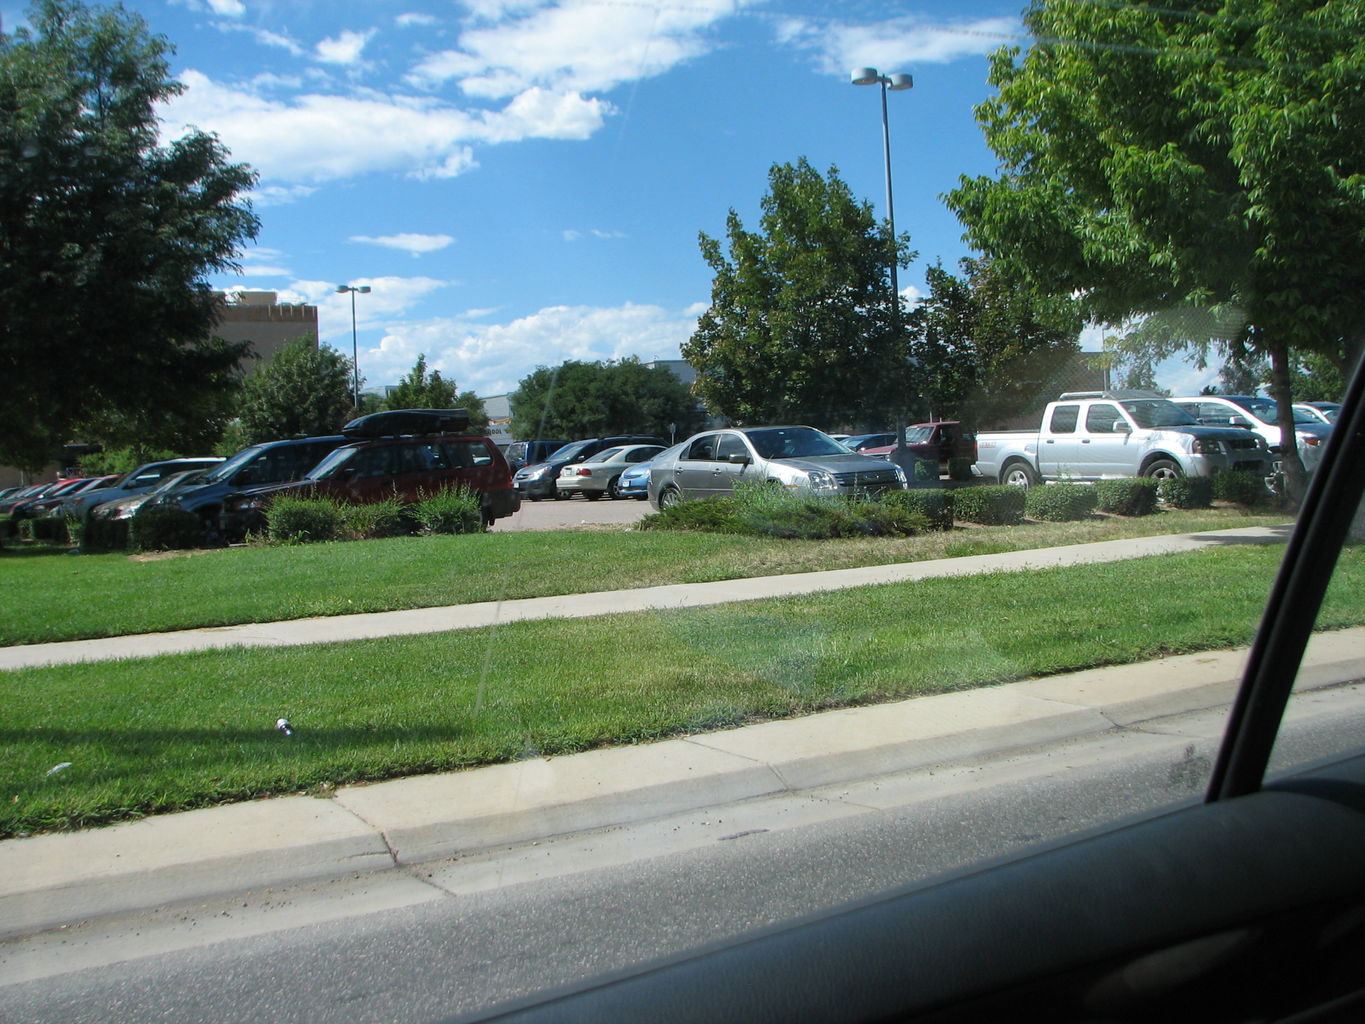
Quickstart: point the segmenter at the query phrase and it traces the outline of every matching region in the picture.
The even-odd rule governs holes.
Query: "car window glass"
[[[1086,430],[1090,433],[1113,433],[1115,421],[1121,421],[1122,417],[1117,407],[1110,403],[1095,403],[1090,406],[1086,415]]]
[[[687,449],[684,458],[696,461],[714,461],[717,439],[714,435],[706,435],[695,440]]]
[[[719,461],[729,461],[732,455],[744,456],[749,454],[749,450],[738,434],[726,434],[721,436],[717,448],[717,457]]]
[[[1057,434],[1075,432],[1079,418],[1079,405],[1066,404],[1054,407],[1049,426],[1050,432]]]
[[[365,479],[393,475],[396,471],[395,446],[389,445],[382,445],[360,450],[351,464],[356,479]]]

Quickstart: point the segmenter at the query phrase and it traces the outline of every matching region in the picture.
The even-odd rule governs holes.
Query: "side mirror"
[[[732,453],[728,458],[729,463],[739,465],[746,465],[751,464],[752,460],[750,456],[746,453]]]
[[[1132,427],[1124,420],[1120,419],[1116,419],[1113,423],[1111,428],[1113,432],[1127,434],[1131,433]]]

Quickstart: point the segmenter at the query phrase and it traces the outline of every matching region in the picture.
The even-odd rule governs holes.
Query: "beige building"
[[[250,291],[223,295],[224,300],[216,334],[229,342],[250,341],[255,358],[243,365],[248,373],[268,362],[286,343],[301,337],[308,337],[315,348],[318,344],[318,311],[315,305],[278,303],[276,292]]]

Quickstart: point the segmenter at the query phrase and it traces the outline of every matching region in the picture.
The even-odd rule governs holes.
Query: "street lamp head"
[[[891,74],[888,80],[888,90],[893,91],[906,90],[913,87],[913,80],[911,75],[907,74]]]
[[[357,290],[363,294],[367,294],[371,292],[371,286],[360,286]]]
[[[336,293],[353,293],[367,294],[371,292],[371,286],[356,286],[340,285],[336,287]]]
[[[853,70],[851,78],[852,85],[870,85],[879,83],[882,80],[876,68],[865,67]]]

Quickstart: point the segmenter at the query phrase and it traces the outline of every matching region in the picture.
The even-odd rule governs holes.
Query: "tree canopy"
[[[288,343],[242,384],[237,410],[238,421],[231,433],[234,448],[298,436],[323,436],[336,433],[354,415],[351,360],[333,349],[317,346],[310,338],[302,337]]]
[[[6,382],[6,401],[0,404],[0,460],[31,468],[41,465],[78,432],[136,434],[141,443],[156,443],[149,433],[180,434],[206,402],[219,404],[245,348],[212,340],[218,300],[204,279],[208,273],[231,268],[241,242],[254,236],[259,226],[244,195],[256,178],[245,165],[232,163],[216,138],[196,131],[160,146],[155,106],[182,90],[169,76],[169,42],[149,33],[142,19],[120,7],[88,9],[76,0],[37,0],[29,12],[30,28],[0,35],[0,289],[0,370]]]
[[[1091,317],[1111,325],[1142,317],[1148,343],[1223,348],[1236,341],[1269,356],[1286,437],[1292,437],[1288,354],[1291,349],[1328,353],[1344,368],[1357,357],[1365,330],[1365,96],[1365,7],[1356,0],[1165,0],[1161,3],[1034,0],[1024,15],[1034,42],[1025,55],[1010,47],[993,55],[990,81],[998,92],[976,111],[988,143],[1000,159],[1000,176],[965,179],[947,198],[967,226],[969,239],[1010,273],[1046,293],[1079,296]],[[1297,467],[1292,445],[1286,445],[1287,462]]]
[[[509,396],[512,418],[511,428],[515,437],[525,439],[548,438],[575,439],[632,433],[670,437],[673,430],[680,438],[700,427],[703,419],[688,388],[668,368],[647,366],[634,357],[612,362],[568,361],[554,368],[540,367],[521,381],[518,389]]]
[[[960,420],[977,425],[1008,419],[1036,403],[1040,392],[1079,349],[1078,338],[1082,324],[1078,305],[1068,297],[1037,297],[1004,279],[989,260],[962,259],[960,278],[935,265],[925,270],[930,292],[910,317],[911,351],[918,364],[915,374],[925,406],[916,416]]]
[[[906,343],[899,314],[899,297],[892,298],[888,272],[893,259],[902,267],[913,258],[906,236],[893,240],[886,225],[876,220],[869,202],[856,201],[834,167],[823,176],[803,158],[795,164],[774,164],[769,173],[769,191],[763,198],[759,233],[747,231],[733,208],[727,216],[728,258],[720,241],[700,233],[700,251],[713,272],[711,302],[681,353],[698,372],[696,391],[714,413],[741,423],[798,421],[824,427],[880,422],[905,406],[909,387]]]
[[[489,421],[483,402],[472,391],[458,392],[455,381],[444,379],[438,369],[428,373],[425,354],[420,354],[413,368],[384,398],[381,408],[389,410],[417,408],[464,408],[470,413],[470,429],[475,432],[487,430]]]

